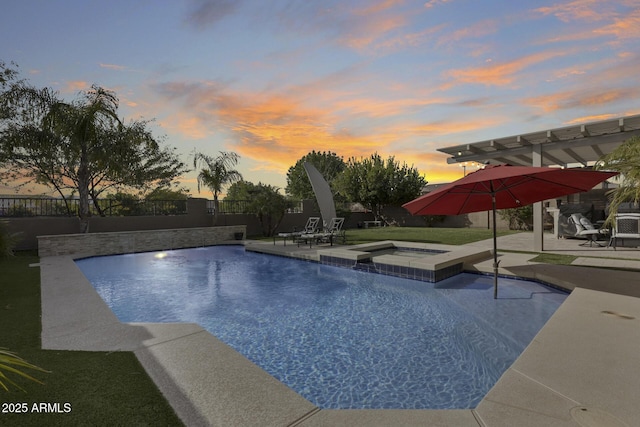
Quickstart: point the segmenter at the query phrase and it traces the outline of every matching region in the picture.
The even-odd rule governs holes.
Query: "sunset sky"
[[[640,113],[640,0],[548,0],[525,1],[499,0],[359,0],[137,0],[6,0],[0,14],[0,61],[17,63],[22,76],[38,87],[51,87],[69,101],[94,83],[116,92],[121,101],[120,115],[128,119],[154,119],[154,135],[165,135],[167,144],[177,147],[186,163],[193,149],[214,156],[220,151],[233,151],[242,156],[238,168],[246,180],[286,187],[286,170],[311,150],[336,152],[345,159],[379,153],[416,166],[432,184],[461,178],[463,168],[447,164],[445,155],[435,151],[439,148],[596,120]],[[180,180],[197,197],[193,172]]]

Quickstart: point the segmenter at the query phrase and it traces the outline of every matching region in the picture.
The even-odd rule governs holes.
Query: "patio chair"
[[[615,251],[616,249],[618,240],[631,239],[640,239],[640,213],[623,213],[615,215],[615,225],[612,231],[609,243],[609,246],[613,245]]]
[[[302,231],[284,232],[278,233],[277,236],[283,238],[285,247],[287,238],[292,238],[294,244],[298,238],[303,235],[314,234],[318,232],[318,225],[320,221],[320,217],[309,217]],[[274,236],[274,246],[276,242],[276,236]]]
[[[310,248],[315,240],[316,243],[327,242],[333,245],[335,240],[342,239],[343,244],[346,240],[346,234],[342,227],[344,222],[344,218],[333,218],[330,223],[323,232],[306,234],[297,237],[298,247],[301,241],[309,243]]]
[[[346,232],[342,229],[344,222],[344,218],[333,218],[330,224],[324,232],[320,237],[320,241],[329,242],[332,246],[334,241],[341,239],[344,244],[346,240]]]
[[[574,224],[576,228],[576,232],[573,237],[581,238],[585,238],[588,240],[580,245],[585,247],[588,243],[591,248],[594,243],[599,246],[605,246],[598,242],[598,237],[604,236],[609,230],[600,229],[594,226],[588,218],[579,213],[573,213],[569,218],[569,222]]]

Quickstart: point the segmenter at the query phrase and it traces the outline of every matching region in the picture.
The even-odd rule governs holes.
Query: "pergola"
[[[640,136],[640,114],[613,119],[593,122],[489,140],[437,149],[451,156],[447,159],[447,163],[505,163],[514,165],[537,166],[582,167],[591,165],[605,155],[633,136]],[[543,214],[542,203],[535,203],[534,208],[534,250],[543,251]]]

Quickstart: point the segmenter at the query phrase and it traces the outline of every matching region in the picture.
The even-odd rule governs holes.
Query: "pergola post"
[[[533,204],[533,222],[534,244],[534,251],[541,252],[544,250],[544,246],[543,207],[543,202],[537,202]],[[537,167],[542,166],[542,144],[532,145],[532,166]]]

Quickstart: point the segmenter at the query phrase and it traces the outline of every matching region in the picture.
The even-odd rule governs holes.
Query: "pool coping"
[[[302,426],[337,425],[354,426],[399,424],[406,425],[479,426],[519,425],[524,426],[553,425],[581,426],[580,420],[607,420],[608,424],[629,425],[640,416],[640,409],[635,401],[640,374],[637,369],[638,354],[636,342],[640,342],[640,299],[586,289],[576,288],[537,335],[532,342],[475,409],[463,410],[320,410],[196,324],[120,323],[75,264],[74,259],[90,255],[41,257],[42,349],[101,351],[133,351],[145,369],[186,425],[298,425]],[[302,259],[314,259],[311,254],[301,254]]]

